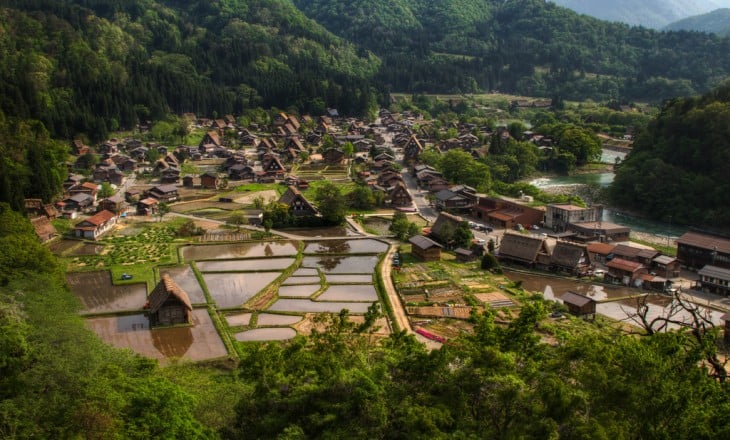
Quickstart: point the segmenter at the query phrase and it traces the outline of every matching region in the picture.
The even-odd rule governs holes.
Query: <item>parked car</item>
[[[131,280],[133,277],[133,275],[125,273],[124,272],[121,276],[121,279],[124,280]]]

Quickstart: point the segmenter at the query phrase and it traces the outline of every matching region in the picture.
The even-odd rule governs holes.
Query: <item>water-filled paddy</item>
[[[332,285],[327,288],[324,293],[318,296],[317,301],[369,301],[373,302],[379,300],[374,285]]]
[[[355,253],[359,254],[366,253],[381,253],[387,251],[388,247],[386,243],[373,239],[364,239],[360,240],[329,240],[318,242],[311,242],[306,245],[303,253],[314,254],[328,253],[331,254],[340,254]]]
[[[281,286],[278,293],[280,297],[310,297],[321,288],[319,284],[311,284],[305,285]]]
[[[171,358],[181,358],[193,361],[197,361],[225,356],[227,352],[206,310],[202,309],[195,309],[192,313],[193,326],[149,329],[149,320],[142,314],[113,317],[90,318],[86,320],[87,326],[100,336],[102,340],[116,347],[123,348],[128,348],[144,356],[164,361]]]
[[[291,234],[298,235],[304,237],[331,237],[354,236],[358,236],[359,234],[351,228],[342,226],[344,227],[309,228],[290,228],[284,229],[281,231]]]
[[[296,336],[296,331],[290,328],[264,328],[254,329],[239,333],[235,335],[236,340],[241,341],[261,341],[284,340],[291,339]]]
[[[279,299],[268,310],[273,311],[304,312],[334,313],[338,313],[343,309],[347,309],[352,313],[361,314],[367,312],[368,307],[373,303],[347,302],[317,302],[306,299]]]
[[[243,314],[227,315],[225,318],[229,326],[235,327],[236,326],[245,326],[249,325],[253,313],[241,313]]]
[[[67,280],[71,290],[81,301],[84,311],[92,313],[111,312],[142,309],[146,301],[147,295],[147,287],[145,283],[128,284],[116,286],[112,284],[110,271],[95,271],[93,272],[76,272],[67,274]]]
[[[298,277],[309,276],[319,276],[318,272],[316,268],[299,268],[291,275],[294,276]]]
[[[233,273],[221,274],[212,274],[208,273],[203,275],[204,280],[208,288],[209,293],[218,306],[223,308],[241,306],[280,275],[278,272],[265,272],[261,273],[255,273],[237,274]]]
[[[308,256],[303,259],[302,265],[308,267],[317,267],[321,270],[327,273],[352,274],[372,274],[378,261],[378,256]]]
[[[260,313],[257,318],[257,326],[280,326],[291,325],[295,324],[299,322],[303,319],[302,316],[292,315],[284,315],[265,313]]]
[[[327,274],[326,277],[326,281],[333,284],[342,283],[353,283],[364,284],[373,282],[373,278],[371,274],[365,275],[345,275]]]
[[[281,284],[286,285],[309,284],[316,284],[320,283],[320,276],[312,276],[308,277],[289,277]]]
[[[290,266],[294,263],[295,259],[291,258],[273,258],[269,259],[234,260],[218,261],[204,261],[196,263],[198,268],[201,272],[223,272],[227,271],[231,272],[242,271],[280,271]]]
[[[297,248],[295,242],[287,241],[269,241],[271,242],[241,243],[206,245],[199,245],[187,246],[181,249],[182,258],[187,261],[194,260],[203,260],[226,259],[249,258],[292,256],[297,255]]]
[[[187,265],[183,267],[169,268],[160,268],[160,274],[168,273],[181,289],[182,289],[187,293],[190,299],[193,304],[201,304],[207,302],[203,291],[191,267]]]

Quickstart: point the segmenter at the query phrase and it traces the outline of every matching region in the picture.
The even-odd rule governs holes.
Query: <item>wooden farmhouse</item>
[[[422,236],[414,236],[409,239],[409,242],[412,246],[412,254],[425,261],[439,261],[441,257],[441,252],[442,246],[429,238]]]
[[[82,221],[75,226],[74,231],[74,236],[95,240],[100,236],[112,229],[116,226],[117,216],[112,212],[107,210],[103,210],[98,213]]]
[[[188,294],[178,286],[168,274],[162,274],[161,279],[150,295],[146,306],[150,327],[155,327],[185,324],[191,323],[191,313],[193,309]]]
[[[289,208],[289,212],[296,216],[313,216],[318,213],[317,209],[311,204],[295,186],[290,185],[285,193],[281,197],[277,203],[286,204]]]
[[[535,236],[507,232],[504,235],[499,248],[498,258],[502,261],[507,261],[527,265],[532,267],[537,266],[547,266],[550,261],[550,253],[544,238]]]
[[[550,269],[557,272],[564,272],[572,275],[576,275],[580,276],[585,274],[590,268],[590,257],[586,246],[581,244],[572,243],[563,241],[558,241],[552,253],[550,263]]]
[[[570,313],[576,316],[594,318],[596,311],[596,301],[588,297],[570,291],[559,297],[568,308]]]

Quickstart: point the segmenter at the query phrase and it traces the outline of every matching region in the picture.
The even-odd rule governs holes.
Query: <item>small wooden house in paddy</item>
[[[570,313],[577,316],[590,317],[594,317],[596,312],[596,301],[588,297],[569,291],[562,295],[560,298],[568,308]]]
[[[191,323],[191,312],[193,309],[189,297],[185,291],[180,288],[168,274],[162,274],[161,279],[150,295],[145,306],[151,327],[155,327]]]

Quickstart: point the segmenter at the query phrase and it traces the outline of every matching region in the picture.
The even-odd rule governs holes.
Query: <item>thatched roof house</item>
[[[161,279],[150,295],[146,307],[148,310],[147,315],[149,319],[151,327],[191,323],[191,318],[192,306],[188,294],[178,286],[168,274],[162,274]]]
[[[586,272],[590,266],[590,256],[585,245],[563,241],[558,241],[551,255],[550,266],[551,270],[566,272],[575,275],[580,275]]]
[[[550,253],[544,238],[536,236],[511,233],[505,233],[500,245],[498,257],[501,260],[511,261],[523,264],[534,265],[539,264],[543,265],[549,262]]]

